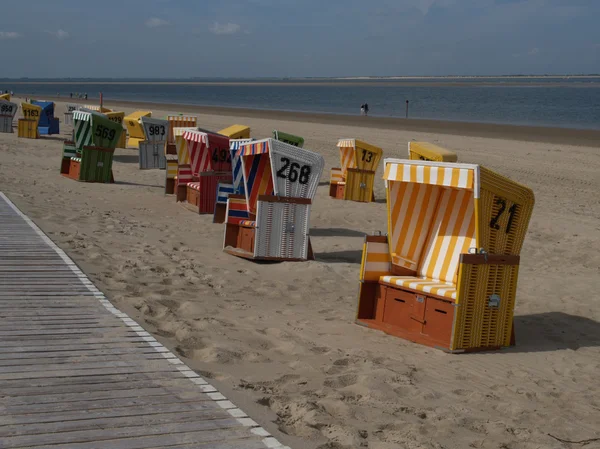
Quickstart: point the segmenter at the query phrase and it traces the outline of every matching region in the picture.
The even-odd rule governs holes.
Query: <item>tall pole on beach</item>
[[[406,119],[408,119],[409,107],[409,100],[406,100]]]
[[[103,95],[101,91],[100,93],[100,112],[102,112],[103,108]]]

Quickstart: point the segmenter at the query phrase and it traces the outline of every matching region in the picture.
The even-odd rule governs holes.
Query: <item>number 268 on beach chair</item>
[[[374,201],[374,196],[373,189],[375,176],[375,172],[378,166],[383,153],[382,149],[356,139],[340,139],[337,145],[340,149],[340,156],[341,168],[331,168],[330,185],[330,196],[334,198],[363,202],[369,202]]]
[[[386,159],[384,163],[384,178],[386,182],[388,227],[388,236],[369,236],[365,239],[360,276],[360,290],[356,322],[412,341],[452,352],[458,352],[500,348],[511,344],[515,300],[520,254],[534,204],[534,195],[530,189],[479,165]]]
[[[309,232],[310,209],[323,169],[325,159],[319,154],[269,138],[249,143],[241,147],[240,152],[244,185],[244,195],[229,195],[227,208],[224,244],[224,251],[237,256],[257,260],[300,261],[313,258],[310,247]]]

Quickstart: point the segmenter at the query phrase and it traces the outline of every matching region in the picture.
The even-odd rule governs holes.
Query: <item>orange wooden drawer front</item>
[[[432,339],[445,345],[443,346],[449,345],[451,339],[454,316],[454,306],[450,303],[434,298],[428,297],[426,302],[424,318],[425,316],[425,324],[423,328],[423,334],[427,335]]]

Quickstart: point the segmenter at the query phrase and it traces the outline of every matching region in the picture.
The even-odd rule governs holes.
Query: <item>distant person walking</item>
[[[88,95],[86,92],[85,94],[85,98],[87,101],[88,97]]]
[[[369,108],[368,103],[365,103],[364,106],[364,112],[365,116],[368,116]]]
[[[73,98],[73,94],[71,91],[70,96],[71,100]]]
[[[361,112],[361,116],[365,115],[365,104],[361,104],[360,110]]]

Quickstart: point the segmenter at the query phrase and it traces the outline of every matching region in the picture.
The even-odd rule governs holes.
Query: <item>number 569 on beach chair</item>
[[[419,343],[454,352],[501,348],[511,343],[514,309],[520,253],[533,208],[534,196],[530,189],[479,165],[386,159],[384,163],[387,196],[388,236],[366,236],[362,259],[357,317],[358,323]]]
[[[241,147],[240,152],[244,185],[244,195],[230,195],[228,199],[224,244],[224,251],[236,256],[258,260],[300,261],[312,258],[309,235],[310,208],[323,170],[324,160],[321,155],[272,139],[265,139],[249,143]]]
[[[363,202],[369,202],[374,201],[374,196],[373,189],[375,176],[375,172],[378,166],[383,153],[382,149],[356,139],[340,139],[337,145],[340,149],[340,156],[341,168],[331,168],[330,185],[330,196],[334,198]]]

